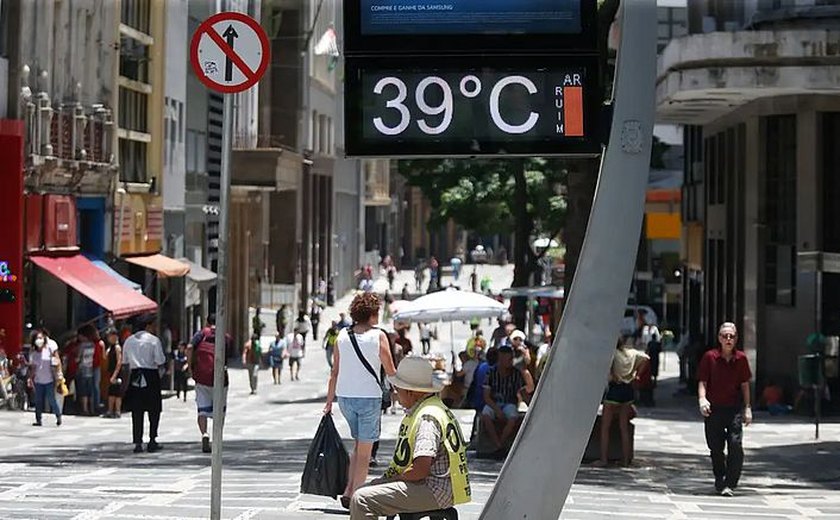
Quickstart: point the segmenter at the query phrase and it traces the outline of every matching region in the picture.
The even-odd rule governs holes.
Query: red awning
[[[76,255],[67,257],[56,257],[30,256],[31,261],[83,295],[113,314],[114,318],[119,319],[147,312],[157,311],[157,303],[139,293],[128,288],[102,270],[82,255]]]

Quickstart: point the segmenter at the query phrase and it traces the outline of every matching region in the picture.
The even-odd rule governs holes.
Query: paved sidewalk
[[[673,398],[675,358],[669,353],[656,409],[641,409],[636,422],[636,463],[631,469],[581,467],[561,518],[565,519],[655,518],[660,519],[840,519],[840,425],[836,422],[822,426],[823,442],[813,442],[813,426],[804,418],[772,418],[758,411],[755,424],[745,431],[746,465],[741,487],[735,497],[726,500],[711,494],[711,471],[693,398]],[[156,454],[132,454],[130,419],[112,420],[69,416],[59,429],[46,417],[44,428],[31,428],[32,414],[0,411],[0,519],[96,519],[195,520],[208,518],[209,502],[210,457],[200,451],[192,393],[187,401],[165,400],[160,439],[166,449]],[[309,348],[299,383],[290,383],[287,370],[282,386],[272,385],[269,370],[261,371],[259,393],[250,397],[245,370],[233,369],[225,437],[224,519],[314,519],[347,518],[334,499],[299,494],[300,478],[308,446],[320,419],[328,369],[322,349]],[[459,508],[462,519],[476,519],[501,467],[500,461],[470,460],[475,502]],[[391,452],[400,416],[384,416],[381,461]],[[471,411],[458,411],[466,435],[470,432]],[[335,422],[345,438],[350,435],[339,413]],[[456,340],[466,335],[466,324],[456,324]],[[433,346],[442,353],[451,348],[444,339]],[[345,306],[351,299],[347,296],[338,303]],[[557,439],[557,449],[563,449],[563,439]]]

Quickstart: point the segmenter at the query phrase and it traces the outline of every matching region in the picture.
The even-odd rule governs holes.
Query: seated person
[[[350,520],[376,520],[383,516],[443,509],[472,501],[466,459],[466,445],[457,419],[437,395],[444,385],[434,376],[432,366],[427,359],[419,357],[407,357],[400,363],[394,376],[387,378],[396,390],[400,402],[407,412],[400,426],[394,457],[385,475],[356,490],[351,499]]]
[[[523,387],[526,393],[531,394],[534,390],[534,385],[532,377],[525,367],[515,368],[513,360],[513,349],[506,345],[498,348],[498,361],[495,367],[491,368],[484,383],[484,399],[485,405],[481,413],[482,426],[497,449],[501,451],[505,444],[515,433],[521,421],[518,410],[518,401],[517,394]],[[504,422],[501,438],[497,432],[495,426],[496,420]]]
[[[789,406],[784,403],[784,396],[783,389],[772,381],[768,381],[767,385],[762,392],[761,404],[765,406],[772,416],[780,415],[784,415],[791,412],[793,407]]]

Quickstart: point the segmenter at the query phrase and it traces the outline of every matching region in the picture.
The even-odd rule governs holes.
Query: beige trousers
[[[381,517],[395,515],[402,512],[420,512],[439,509],[440,507],[430,489],[424,483],[411,483],[400,481],[381,483],[375,481],[356,490],[352,497],[350,507],[350,520],[377,520]]]

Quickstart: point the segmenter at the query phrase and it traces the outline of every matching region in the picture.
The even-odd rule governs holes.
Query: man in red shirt
[[[740,478],[744,457],[742,445],[742,425],[749,425],[752,421],[752,413],[750,405],[750,382],[752,374],[745,354],[735,348],[737,341],[737,330],[735,324],[727,322],[720,326],[718,335],[719,347],[706,352],[701,361],[698,372],[698,396],[700,412],[705,417],[705,437],[710,451],[715,479],[715,490],[723,496],[732,496]],[[725,445],[728,451],[724,455]]]

